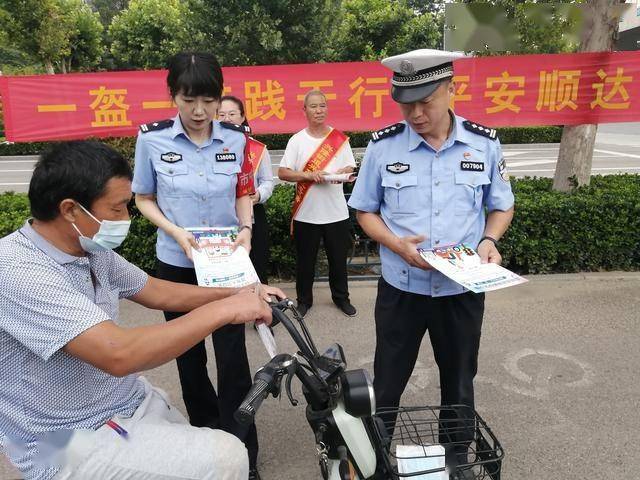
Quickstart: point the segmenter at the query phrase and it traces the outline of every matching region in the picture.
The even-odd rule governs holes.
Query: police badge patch
[[[387,164],[386,166],[386,170],[391,173],[398,174],[403,173],[410,170],[410,165],[408,164],[404,164],[400,162],[397,162],[393,164]]]
[[[182,160],[182,155],[174,152],[168,152],[161,155],[161,160],[168,163],[174,163]]]
[[[508,182],[509,180],[509,176],[507,170],[506,162],[504,157],[499,161],[498,166],[499,173],[504,182]]]

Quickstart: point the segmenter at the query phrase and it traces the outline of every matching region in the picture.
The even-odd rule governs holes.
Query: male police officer
[[[417,248],[429,249],[450,244],[464,243],[476,249],[484,262],[500,263],[501,259],[497,244],[512,220],[514,200],[496,132],[455,115],[449,108],[454,93],[453,76],[453,61],[463,55],[435,50],[418,50],[385,59],[381,63],[393,71],[391,96],[400,106],[404,121],[373,133],[349,205],[357,210],[358,221],[366,233],[380,244],[382,271],[375,307],[376,345],[374,369],[377,407],[396,407],[412,373],[423,336],[428,331],[440,374],[441,403],[474,405],[473,379],[477,371],[477,361],[485,295],[470,292],[430,267],[419,255]],[[458,455],[447,461],[466,463],[466,446],[473,433],[468,432],[450,440],[461,443]]]

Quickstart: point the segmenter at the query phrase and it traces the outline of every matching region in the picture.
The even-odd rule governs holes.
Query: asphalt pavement
[[[534,480],[635,479],[640,471],[640,451],[635,447],[640,439],[639,399],[640,395],[640,350],[637,345],[640,334],[640,273],[616,273],[532,276],[529,283],[488,294],[476,387],[477,408],[500,440],[506,452],[502,480]],[[264,480],[320,480],[312,434],[304,418],[304,406],[292,407],[284,397],[278,400],[268,398],[258,413],[257,422],[261,446],[259,465]],[[373,307],[376,289],[375,282],[352,282],[350,286],[352,301],[360,310],[355,318],[347,318],[332,305],[327,284],[317,284],[315,304],[306,318],[319,349],[337,341],[343,345],[350,368],[372,368],[374,345]],[[439,400],[438,379],[429,342],[425,339],[413,376],[402,401],[404,405],[437,404]],[[175,362],[144,373],[152,383],[165,389],[176,406],[184,412]],[[120,316],[129,327],[164,322],[161,313],[148,310],[123,300]],[[254,370],[267,361],[266,352],[255,332],[249,327],[247,338],[250,361]],[[293,345],[283,329],[275,327],[279,351],[293,351]],[[0,456],[0,479],[19,478]],[[281,288],[293,295],[292,285],[286,284]],[[211,349],[211,377],[216,378]],[[303,398],[296,383],[294,393],[299,399]]]

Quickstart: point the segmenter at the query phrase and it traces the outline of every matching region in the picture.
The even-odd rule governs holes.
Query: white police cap
[[[401,103],[411,103],[429,97],[436,89],[440,82],[453,76],[453,60],[465,57],[464,53],[429,49],[420,49],[383,59],[382,64],[393,71],[391,95],[394,101]]]

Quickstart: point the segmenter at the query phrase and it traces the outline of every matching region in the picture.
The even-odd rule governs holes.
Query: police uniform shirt
[[[155,194],[159,208],[170,222],[180,227],[222,227],[239,225],[235,206],[237,178],[244,158],[245,135],[241,132],[222,127],[218,121],[214,121],[210,139],[198,146],[189,139],[177,115],[172,125],[154,130],[139,132],[136,145],[134,175],[132,190],[137,194]],[[192,263],[172,237],[159,228],[156,252],[158,259],[168,264],[183,267],[194,267]]]
[[[385,224],[396,236],[424,235],[427,239],[418,246],[427,249],[460,243],[476,248],[485,229],[485,206],[488,211],[510,209],[515,202],[506,173],[499,140],[481,134],[489,129],[473,132],[464,127],[464,118],[456,116],[452,133],[437,153],[425,140],[404,122],[397,124],[394,131],[372,136],[379,141],[370,141],[348,206],[361,211],[375,213],[379,212]],[[383,277],[389,284],[403,291],[434,296],[442,296],[463,293],[465,289],[439,272],[411,267],[399,256],[383,245],[379,245]]]

